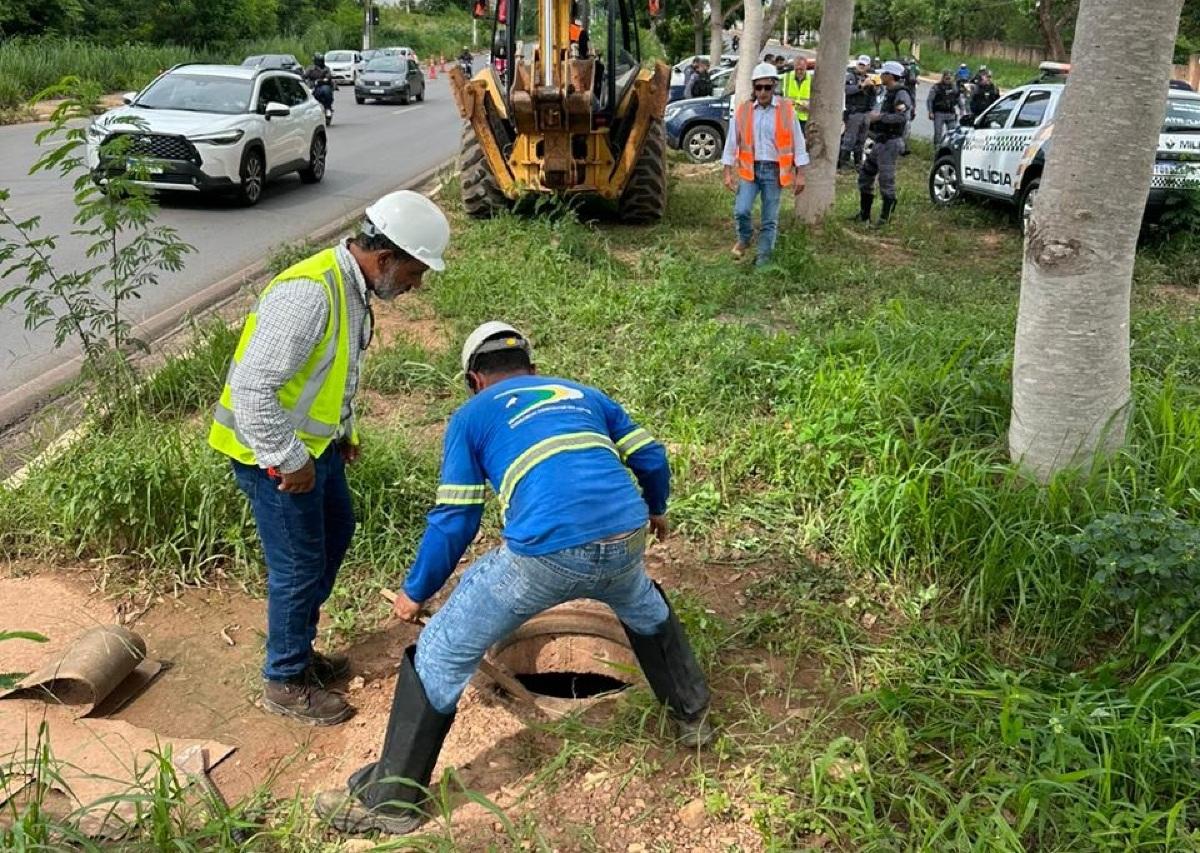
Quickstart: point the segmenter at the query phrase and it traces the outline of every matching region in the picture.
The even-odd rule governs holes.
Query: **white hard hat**
[[[443,255],[449,242],[450,234],[449,224],[443,212],[433,201],[418,193],[408,190],[402,190],[387,194],[365,209],[368,224],[399,248],[437,272],[444,269]]]
[[[461,366],[464,374],[468,372],[474,357],[482,353],[516,348],[524,350],[532,359],[532,350],[528,341],[515,327],[500,321],[488,321],[478,326],[468,336],[461,350]],[[488,340],[492,338],[497,338],[496,342]]]
[[[900,62],[893,60],[885,61],[880,69],[881,73],[889,74],[895,77],[900,78],[905,76],[905,68]]]
[[[752,81],[762,79],[779,79],[779,72],[773,64],[765,62],[761,62],[754,67],[751,76]]]
[[[870,65],[872,62],[872,58],[868,55],[859,55],[857,59],[856,64],[865,65]]]

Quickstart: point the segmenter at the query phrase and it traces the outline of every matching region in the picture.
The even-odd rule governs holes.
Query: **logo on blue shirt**
[[[516,426],[518,422],[536,410],[565,401],[583,399],[583,394],[580,390],[556,384],[541,385],[507,389],[493,398],[497,400],[508,398],[504,408],[509,409],[519,406],[507,422],[510,427]]]

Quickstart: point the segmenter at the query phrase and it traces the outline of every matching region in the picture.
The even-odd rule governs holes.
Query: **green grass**
[[[1134,644],[1131,624],[1099,627],[1115,609],[1071,544],[1092,519],[1165,505],[1194,526],[1200,510],[1200,333],[1196,305],[1196,237],[1152,238],[1136,264],[1132,337],[1136,412],[1128,448],[1098,468],[1037,487],[1008,464],[1005,439],[1022,242],[1007,212],[984,203],[936,211],[925,198],[926,145],[901,163],[901,203],[894,224],[881,233],[845,224],[857,201],[851,181],[843,177],[834,218],[809,234],[786,222],[773,271],[755,272],[728,259],[731,199],[712,175],[674,178],[667,221],[648,229],[586,224],[564,215],[456,222],[448,268],[420,295],[455,339],[486,318],[511,320],[532,337],[540,370],[596,384],[620,400],[671,449],[676,482],[671,514],[693,553],[721,555],[707,572],[744,564],[755,579],[735,616],[719,616],[702,580],[677,602],[699,651],[720,686],[717,713],[728,736],[692,769],[687,789],[717,815],[745,802],[768,850],[801,850],[819,836],[843,850],[1191,850],[1200,845],[1200,661],[1186,624],[1155,649]],[[0,545],[9,556],[127,557],[113,581],[146,575],[202,582],[218,569],[256,589],[257,547],[244,502],[202,434],[233,333],[210,331],[192,353],[145,385],[138,405],[0,498]],[[402,336],[371,354],[364,382],[374,401],[363,419],[364,457],[351,478],[361,525],[332,605],[335,623],[351,634],[372,618],[361,609],[370,589],[395,582],[411,559],[435,482],[438,450],[417,434],[463,399],[452,356]],[[564,723],[552,730],[563,746],[542,768],[547,786],[608,760],[651,779],[663,771],[654,746],[663,720],[645,693],[635,693],[607,724]],[[810,708],[802,726],[772,715],[771,702]],[[381,416],[391,402],[416,413]]]

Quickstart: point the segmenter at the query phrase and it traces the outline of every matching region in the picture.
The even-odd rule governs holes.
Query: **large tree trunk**
[[[694,54],[701,55],[704,49],[705,21],[704,4],[699,0],[694,0],[694,4],[692,8],[693,18],[694,40]]]
[[[723,53],[724,19],[721,0],[710,0],[710,60],[712,71],[720,68],[721,57]]]
[[[736,71],[736,86],[734,103],[738,104],[752,97],[752,72],[762,48],[763,38],[763,15],[762,0],[745,0],[743,12],[743,27],[739,50],[739,58]]]
[[[1058,61],[1065,61],[1068,57],[1061,31],[1062,21],[1054,13],[1055,0],[1042,0],[1037,5],[1037,11],[1038,25],[1042,32],[1045,46],[1051,60]]]
[[[1068,467],[1083,467],[1124,443],[1131,404],[1129,349],[1130,290],[1136,244],[1162,122],[1174,42],[1183,0],[1145,0],[1134,10],[1123,0],[1082,0],[1077,21],[1071,72],[1055,118],[1054,137],[1026,239],[1013,369],[1013,407],[1009,438],[1011,456],[1043,480]]]
[[[796,214],[801,221],[812,224],[820,221],[832,208],[835,196],[836,167],[843,121],[845,68],[851,40],[854,15],[854,0],[825,0],[820,27],[817,62],[812,85],[809,117],[805,134],[811,163],[806,170],[807,188],[797,199]]]

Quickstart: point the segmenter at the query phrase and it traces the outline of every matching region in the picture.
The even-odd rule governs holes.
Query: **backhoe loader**
[[[475,218],[489,217],[529,195],[550,194],[571,198],[599,198],[615,204],[621,222],[646,223],[661,220],[666,206],[666,139],[663,120],[669,85],[669,66],[657,61],[652,69],[642,69],[634,0],[606,0],[593,11],[588,0],[496,0],[490,61],[470,79],[457,67],[450,70],[451,89],[465,123],[460,152],[462,200],[468,213]],[[518,40],[521,21],[536,18],[536,45]],[[487,9],[486,0],[477,0],[476,15]],[[536,6],[536,17],[527,7],[522,15],[522,3]],[[592,24],[603,30],[594,38]]]

